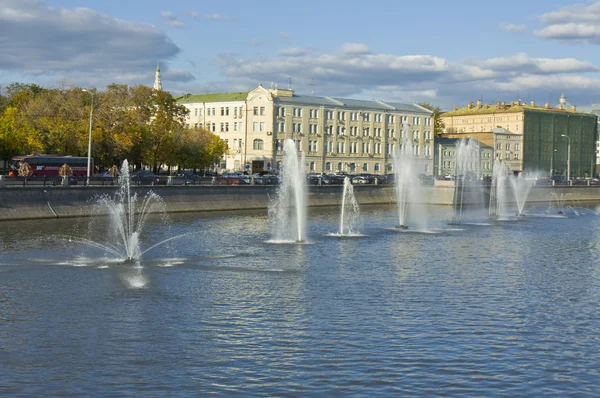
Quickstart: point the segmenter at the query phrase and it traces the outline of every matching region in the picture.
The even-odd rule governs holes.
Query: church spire
[[[160,74],[160,69],[159,62],[157,62],[156,72],[155,73],[154,90],[161,91],[162,91],[162,86]]]

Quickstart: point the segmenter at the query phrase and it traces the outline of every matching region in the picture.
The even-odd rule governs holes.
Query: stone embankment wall
[[[89,216],[97,214],[98,207],[94,206],[100,195],[115,195],[116,187],[58,187],[8,187],[0,188],[0,220],[37,219]],[[192,212],[255,209],[267,209],[271,200],[276,194],[277,186],[186,186],[182,187],[157,186],[153,187],[131,187],[132,192],[142,197],[150,190],[159,195],[165,203],[167,212]],[[600,202],[600,187],[545,187],[534,187],[526,202],[545,203],[549,204],[553,197],[560,197],[581,202]],[[355,194],[360,205],[395,204],[395,187],[386,185],[372,186],[354,186]],[[340,206],[343,186],[311,186],[309,190],[308,204],[312,207],[323,206]],[[454,198],[454,188],[450,186],[422,187],[422,202],[437,205],[452,205]],[[470,201],[468,193],[464,201],[466,205]],[[489,193],[485,193],[484,200],[488,201]]]

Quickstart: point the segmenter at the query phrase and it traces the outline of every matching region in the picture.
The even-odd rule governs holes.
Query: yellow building
[[[454,109],[441,115],[441,119],[445,124],[444,135],[456,138],[472,136],[492,146],[495,151],[495,157],[510,161],[513,172],[534,172],[540,175],[566,175],[569,170],[572,177],[583,176],[593,170],[595,162],[596,116],[578,112],[575,106],[569,106],[563,94],[556,108],[547,103],[540,107],[534,102],[527,104],[517,100],[510,103],[499,102],[494,105],[484,104],[480,101],[469,103],[466,107]]]

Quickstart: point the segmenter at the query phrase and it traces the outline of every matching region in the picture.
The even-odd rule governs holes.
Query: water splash
[[[138,264],[143,253],[159,245],[174,239],[174,237],[166,239],[142,252],[140,245],[140,239],[148,216],[152,213],[158,213],[165,214],[164,204],[160,196],[150,190],[142,199],[137,194],[131,192],[128,160],[123,160],[119,180],[119,187],[114,196],[105,195],[100,197],[97,201],[98,206],[108,214],[110,221],[110,229],[107,240],[112,243],[104,244],[84,240],[80,242],[96,247],[101,248],[118,257],[123,258],[124,262]]]
[[[276,197],[269,207],[269,214],[272,225],[272,238],[269,242],[285,242],[290,243],[299,242],[304,242],[306,238],[307,201],[306,178],[304,168],[305,159],[303,154],[299,155],[293,140],[289,139],[284,142],[284,148],[283,161],[281,173],[282,180],[277,192]]]
[[[396,180],[396,197],[398,209],[399,224],[397,228],[404,229],[408,228],[407,222],[409,217],[409,206],[411,210],[411,218],[417,225],[422,230],[426,229],[426,221],[427,217],[425,209],[421,203],[421,184],[418,176],[418,172],[412,139],[409,136],[409,128],[407,124],[403,124],[402,135],[404,141],[400,148],[394,153],[393,157]]]
[[[354,194],[354,188],[349,178],[345,176],[342,199],[339,231],[337,236],[361,236],[360,227],[362,222],[359,205]]]
[[[453,217],[449,225],[454,225],[461,224],[463,220],[463,208],[466,202],[473,206],[483,205],[483,194],[481,181],[480,158],[480,150],[479,146],[475,140],[467,139],[462,138],[456,145],[455,181],[455,185],[453,205]]]
[[[528,178],[524,178],[521,174],[517,177],[510,175],[509,180],[513,188],[514,195],[518,210],[517,216],[524,216],[524,210],[527,198],[532,188],[535,184],[536,179],[535,176],[531,176]]]
[[[496,159],[493,166],[492,181],[490,189],[489,216],[490,219],[504,219],[507,215],[508,188],[507,181],[507,170],[505,164],[501,160]]]

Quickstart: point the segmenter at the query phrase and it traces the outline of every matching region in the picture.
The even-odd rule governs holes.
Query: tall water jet
[[[396,180],[396,197],[398,209],[399,223],[397,228],[402,229],[408,229],[409,208],[411,209],[410,218],[422,229],[426,229],[426,216],[424,208],[420,202],[421,198],[421,184],[418,177],[418,173],[412,140],[409,134],[409,126],[403,123],[402,134],[403,143],[393,155],[394,169]]]
[[[454,211],[452,220],[449,224],[462,224],[463,208],[466,202],[472,205],[483,204],[483,195],[481,182],[480,155],[480,148],[477,142],[471,139],[462,139],[457,142],[455,154],[455,184],[453,206]]]
[[[528,178],[524,178],[522,174],[517,177],[513,176],[509,176],[509,180],[512,186],[516,203],[518,209],[517,216],[524,216],[524,210],[527,198],[536,180],[535,176]]]
[[[108,214],[110,218],[110,230],[109,239],[117,240],[121,245],[112,244],[108,245],[104,245],[104,248],[109,249],[112,253],[124,258],[125,262],[134,262],[138,263],[142,254],[140,247],[140,237],[148,215],[155,212],[164,212],[164,205],[160,197],[153,192],[148,192],[141,200],[136,193],[132,194],[130,187],[129,168],[128,161],[124,159],[120,172],[119,183],[119,187],[113,198],[107,195],[99,197],[98,203]]]
[[[272,241],[277,242],[304,242],[306,239],[307,198],[306,181],[306,176],[304,168],[305,161],[304,154],[299,155],[294,141],[288,138],[284,144],[284,151],[282,165],[280,185],[277,192],[276,197],[269,207],[269,213],[272,224]]]
[[[490,219],[499,219],[507,215],[507,203],[508,199],[507,195],[508,191],[507,180],[507,171],[504,163],[500,159],[495,159],[493,167],[492,180],[490,190],[489,215]]]
[[[359,228],[361,223],[361,219],[359,206],[354,194],[354,188],[349,178],[345,176],[344,182],[344,186],[341,209],[339,235],[344,236],[353,236],[360,235]]]

